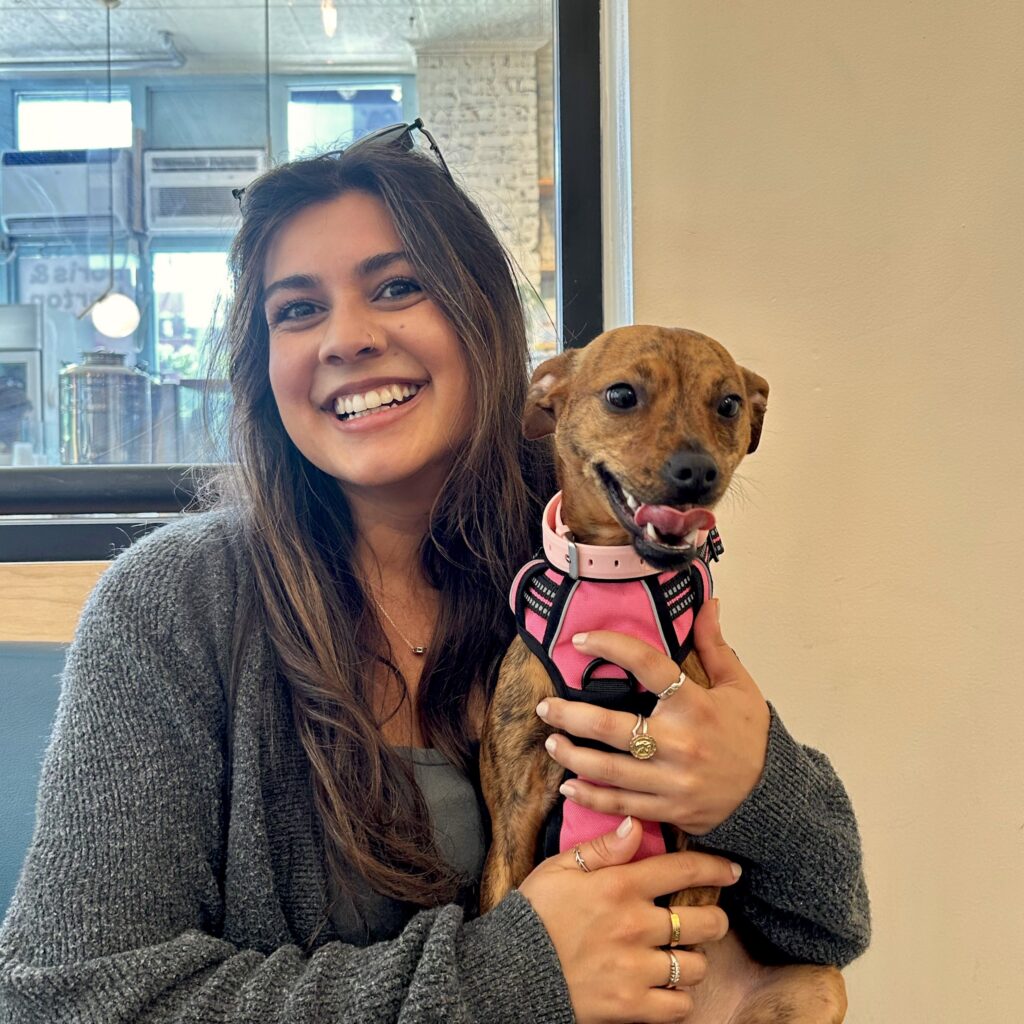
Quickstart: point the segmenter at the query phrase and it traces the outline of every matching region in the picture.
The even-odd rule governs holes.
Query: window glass
[[[123,148],[132,146],[132,114],[130,100],[126,92],[113,93],[112,103],[105,97],[76,94],[20,93],[17,97],[17,149],[43,151],[74,149]]]
[[[156,313],[156,370],[163,379],[197,378],[208,370],[207,353],[212,334],[221,326],[230,289],[230,282],[225,252],[159,252],[153,254],[152,265],[154,305]]]
[[[403,120],[402,86],[396,82],[391,84],[352,86],[305,86],[292,88],[289,93],[287,116],[288,149],[291,156],[296,157],[343,147],[363,134]]]
[[[380,127],[421,116],[441,147],[455,177],[481,207],[514,257],[536,361],[556,352],[554,168],[553,6],[549,0],[504,0],[501,6],[422,0],[396,19],[393,6],[290,3],[270,4],[268,41],[250,3],[184,4],[151,0],[112,9],[112,102],[107,102],[104,5],[76,4],[72,38],[59,3],[19,5],[17,38],[0,31],[0,59],[12,62],[0,79],[0,464],[174,461],[210,457],[201,439],[200,407],[228,408],[224,382],[205,384],[209,335],[223,314],[229,286],[225,258],[237,220],[230,189],[249,184],[267,164],[340,147]],[[83,415],[84,401],[67,383],[70,368],[87,366],[97,378],[148,398],[137,405],[151,419],[151,444],[137,420],[101,423],[101,401],[91,404],[90,436],[110,438],[102,446],[66,443],[65,427]],[[102,334],[89,307],[109,291],[119,315],[99,319],[127,332]]]

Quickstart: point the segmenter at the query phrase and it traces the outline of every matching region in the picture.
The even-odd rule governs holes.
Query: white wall
[[[828,751],[850,790],[860,819],[875,921],[873,948],[847,971],[851,1024],[1000,1024],[1024,1017],[1024,746],[1022,552],[1024,413],[1024,6],[1016,0],[943,0],[933,3],[731,0],[632,0],[630,12],[636,321],[686,325],[713,335],[769,380],[772,390],[762,447],[741,469],[741,480],[721,516],[727,553],[718,574],[725,632],[799,739]]]

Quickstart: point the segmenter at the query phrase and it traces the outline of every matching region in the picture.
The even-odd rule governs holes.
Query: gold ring
[[[656,695],[659,701],[669,698],[681,688],[687,679],[685,672],[680,671],[678,679],[671,684],[664,690]]]
[[[648,723],[643,715],[638,714],[636,723],[631,733],[631,738],[629,744],[629,751],[632,756],[638,759],[645,760],[653,757],[657,749],[657,744],[653,737],[648,735]]]
[[[681,929],[681,924],[679,916],[669,908],[671,928],[671,933],[669,945],[674,947],[680,943]]]
[[[676,956],[670,951],[666,950],[670,960],[670,968],[669,979],[664,987],[667,989],[675,989],[681,979],[681,970]]]
[[[589,874],[591,870],[586,864],[581,852],[579,842],[574,846],[573,851],[574,856],[577,866],[584,872]]]

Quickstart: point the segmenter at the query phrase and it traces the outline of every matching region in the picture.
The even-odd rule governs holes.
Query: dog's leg
[[[766,966],[758,963],[751,958],[734,932],[730,931],[721,941],[700,946],[708,961],[708,974],[702,982],[687,989],[694,1000],[694,1009],[687,1019],[687,1024],[840,1024],[844,1020],[847,1004],[845,985],[841,974],[836,968],[811,965]]]
[[[543,697],[553,695],[553,687],[545,669],[517,637],[503,660],[481,742],[480,769],[483,794],[491,816],[492,841],[481,880],[480,912],[490,910],[513,888],[522,882],[534,867],[538,834],[556,799],[563,769],[547,754],[543,744],[549,728],[536,714],[536,706]]]

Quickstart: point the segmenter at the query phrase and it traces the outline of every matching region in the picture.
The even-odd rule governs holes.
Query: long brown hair
[[[294,722],[310,766],[315,805],[322,823],[329,870],[338,890],[346,891],[353,868],[379,893],[425,907],[457,897],[461,883],[435,848],[428,810],[406,762],[382,741],[370,698],[372,676],[381,659],[391,667],[388,642],[353,566],[355,524],[340,486],[299,453],[284,430],[268,380],[268,329],[263,309],[263,265],[272,237],[297,211],[355,189],[382,201],[423,286],[449,320],[465,350],[476,422],[435,502],[420,552],[423,577],[439,591],[439,615],[417,694],[418,721],[424,739],[476,778],[468,699],[474,691],[489,699],[500,658],[513,633],[505,597],[516,568],[535,550],[542,503],[555,488],[549,452],[523,440],[519,424],[528,382],[528,353],[523,314],[510,260],[479,209],[426,154],[380,143],[355,146],[346,153],[283,164],[245,190],[243,222],[229,254],[235,293],[222,343],[234,402],[229,429],[234,464],[227,490],[235,494],[253,564],[256,591],[252,614],[261,616],[269,633],[281,675],[290,690]]]

